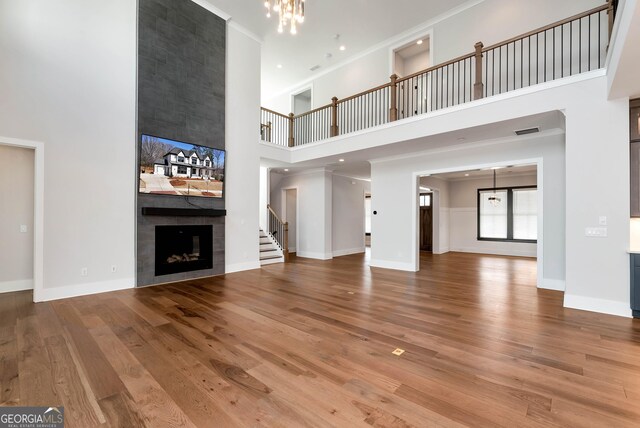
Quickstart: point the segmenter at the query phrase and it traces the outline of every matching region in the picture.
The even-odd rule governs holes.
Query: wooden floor
[[[346,427],[465,426],[640,426],[640,322],[562,308],[562,293],[536,290],[536,260],[451,253],[444,255],[422,255],[422,271],[416,274],[369,268],[362,254],[322,262],[295,258],[292,262],[213,279],[111,293],[40,304],[30,303],[30,293],[5,294],[0,297],[0,404],[4,405],[64,405],[68,427],[115,426],[121,427],[336,426]],[[397,347],[406,351],[400,357],[391,354]]]

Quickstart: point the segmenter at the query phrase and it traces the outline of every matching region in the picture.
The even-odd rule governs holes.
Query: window
[[[432,195],[430,194],[421,194],[420,197],[420,207],[430,207],[431,205],[431,201]]]
[[[181,162],[184,163],[185,162],[185,158],[181,156],[178,156],[177,160],[179,161],[177,162]]]
[[[205,161],[205,166],[208,167],[210,166],[210,161],[208,160]]]
[[[537,189],[513,189],[513,239],[518,240],[537,240]]]
[[[191,159],[191,163],[194,165],[197,165],[197,159],[196,157],[192,157]]]
[[[478,189],[478,240],[537,242],[537,187],[514,187],[513,188],[483,189]],[[501,201],[498,205],[491,202],[494,195]]]
[[[371,196],[366,196],[365,199],[365,235],[371,235]]]
[[[183,166],[178,166],[177,173],[180,174],[187,174],[187,167]]]

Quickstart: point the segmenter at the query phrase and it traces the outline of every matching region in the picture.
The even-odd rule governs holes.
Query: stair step
[[[269,260],[281,258],[283,257],[280,255],[273,255],[275,256],[270,256],[262,258],[262,256],[260,260],[262,261],[267,260]]]

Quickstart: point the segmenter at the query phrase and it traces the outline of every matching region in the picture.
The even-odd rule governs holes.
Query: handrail
[[[388,87],[391,86],[391,83],[386,83],[373,88],[369,89],[354,95],[338,100],[337,99],[337,103],[343,103],[351,100],[374,92]]]
[[[472,52],[403,77],[392,75],[389,82],[341,99],[333,97],[331,103],[297,115],[285,115],[262,107],[263,122],[261,128],[262,140],[281,146],[294,147],[361,130],[491,96],[595,69],[602,68],[602,58],[608,48],[618,3],[618,0],[607,0],[606,4],[555,22],[486,47],[480,42],[476,43]],[[595,24],[592,29],[594,14]]]
[[[261,107],[261,109],[272,114],[280,116],[284,118],[289,119],[289,116],[275,111],[269,109],[264,107]]]
[[[268,212],[267,233],[275,240],[282,251],[285,262],[289,260],[288,228],[288,222],[283,222],[268,203],[267,206]]]
[[[428,68],[403,77],[398,77],[397,81],[398,83],[427,73],[456,63],[464,60],[469,59],[474,57],[475,53],[471,53],[469,54],[463,55],[452,60],[433,66]]]
[[[558,27],[580,19],[584,18],[593,14],[607,10],[609,8],[609,4],[605,4],[605,5],[594,8],[585,12],[580,13],[570,17],[539,28],[520,35],[484,48],[482,51],[486,52],[514,42]]]
[[[271,207],[270,204],[267,204],[267,208],[272,214],[279,223],[284,224],[286,223],[284,222],[283,222]]]
[[[296,119],[318,112],[327,108],[329,108],[333,105],[331,103],[326,105],[325,105],[303,113],[296,115],[293,116],[294,119]]]

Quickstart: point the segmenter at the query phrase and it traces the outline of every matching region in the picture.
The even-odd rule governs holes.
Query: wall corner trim
[[[46,288],[41,289],[34,301],[39,302],[49,301],[94,294],[135,288],[135,278],[124,278],[121,279],[97,282],[92,283],[76,284],[67,286]]]
[[[249,261],[251,262],[238,263],[226,265],[225,270],[225,274],[227,274],[244,271],[258,269],[262,268],[259,261]]]
[[[18,280],[4,281],[0,282],[0,293],[16,292],[19,291],[30,290],[34,288],[34,279],[27,279],[25,280]]]
[[[565,293],[564,300],[564,307],[567,308],[582,310],[630,318],[632,317],[632,311],[628,302],[624,302],[614,301],[583,296],[573,295]]]
[[[566,288],[565,281],[563,280],[557,279],[543,278],[541,284],[537,287],[540,289],[550,290],[555,291],[560,291],[564,292]]]
[[[370,267],[381,268],[387,269],[404,271],[411,272],[415,272],[417,271],[413,263],[390,261],[374,259],[371,259],[369,263]]]
[[[357,247],[359,248],[355,248],[338,250],[333,251],[333,257],[337,257],[350,255],[355,254],[360,254],[365,252],[365,247]]]

